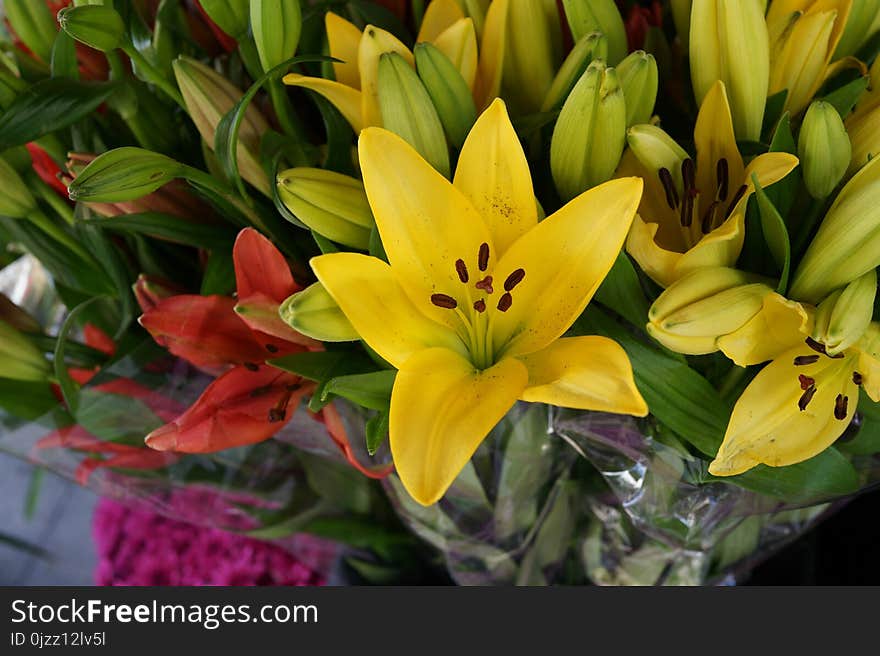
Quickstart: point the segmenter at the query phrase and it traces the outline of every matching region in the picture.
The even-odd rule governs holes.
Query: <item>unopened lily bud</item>
[[[761,4],[756,0],[743,0],[735,2],[724,0],[693,0],[690,27],[690,61],[693,86],[698,104],[702,104],[703,99],[715,83],[720,80],[725,84],[737,139],[759,141],[770,75],[768,35]]]
[[[199,0],[199,4],[208,16],[221,30],[235,39],[240,40],[247,35],[249,27],[249,0]]]
[[[734,332],[743,326],[762,309],[764,298],[773,290],[766,285],[755,282],[753,277],[736,269],[707,267],[698,269],[675,282],[660,295],[649,310],[648,333],[661,344],[680,353],[696,355],[716,352],[718,338]]]
[[[537,113],[542,105],[561,59],[561,29],[556,11],[546,12],[544,0],[518,0],[508,4],[503,86],[505,100],[521,114]]]
[[[599,31],[608,38],[608,61],[611,65],[615,65],[625,57],[628,49],[626,33],[622,15],[613,0],[591,0],[587,3],[583,0],[563,0],[563,5],[568,23],[574,39],[579,40],[588,33]]]
[[[789,294],[792,299],[816,304],[832,291],[844,286],[880,265],[880,158],[875,158],[863,167],[843,188],[826,214],[824,219],[795,272]]]
[[[47,380],[50,372],[50,366],[43,354],[26,336],[4,321],[0,320],[0,377],[23,381],[40,381]]]
[[[57,31],[55,19],[47,3],[41,0],[6,0],[3,7],[5,15],[13,32],[29,50],[46,63],[50,60],[51,50],[57,35]]]
[[[877,271],[873,269],[867,273],[853,281],[843,289],[835,291],[818,305],[812,337],[825,346],[828,354],[832,356],[842,352],[857,342],[865,332],[871,322],[877,289]]]
[[[100,5],[86,5],[77,7],[67,7],[58,13],[58,20],[61,27],[65,32],[78,41],[102,52],[109,52],[119,47],[122,42],[125,31],[125,26],[120,15],[112,6]]]
[[[101,154],[79,172],[68,188],[68,193],[71,200],[102,203],[113,203],[133,200],[155,191],[180,175],[184,166],[169,157],[151,151],[134,147],[122,147]]]
[[[153,309],[163,300],[175,295],[182,294],[183,290],[172,286],[164,281],[141,273],[132,288],[136,299],[141,310],[145,313]]]
[[[302,19],[300,0],[250,0],[250,23],[259,58],[265,72],[293,57],[299,42],[302,26]]]
[[[378,92],[382,123],[385,128],[399,135],[411,145],[437,170],[448,178],[450,171],[448,148],[440,119],[428,93],[411,65],[401,56],[396,53],[385,53],[379,58],[378,79]]]
[[[476,107],[470,89],[454,64],[440,50],[430,43],[418,43],[414,50],[415,62],[418,74],[432,101],[447,137],[456,149],[460,149],[477,117]]]
[[[682,193],[683,188],[682,171],[682,163],[690,157],[686,151],[679,146],[677,142],[659,127],[648,124],[641,124],[630,127],[627,131],[627,142],[631,150],[642,165],[650,171],[660,171],[664,168],[669,172],[678,193]]]
[[[568,200],[589,189],[610,179],[619,163],[626,139],[626,110],[624,98],[615,70],[607,67],[600,61],[594,61],[589,66],[576,85],[565,102],[560,113],[552,136],[550,152],[551,173],[558,192],[564,200]]]
[[[627,127],[637,124],[647,123],[651,118],[656,100],[659,81],[659,74],[656,61],[652,55],[640,50],[629,54],[616,68],[619,82],[623,91],[626,105],[626,123]]]
[[[0,157],[0,179],[2,183],[0,187],[0,215],[16,218],[26,218],[36,207],[36,203],[27,186],[12,166],[4,159]]]
[[[843,178],[850,163],[852,152],[850,140],[842,120],[836,109],[829,103],[822,101],[815,101],[810,106],[805,116],[800,132],[798,144],[798,153],[806,186],[811,196],[820,200],[826,198]]]
[[[174,72],[188,112],[206,144],[213,150],[217,126],[222,117],[241,99],[244,94],[224,77],[209,67],[191,58],[183,56],[173,62]],[[270,195],[270,186],[268,178],[260,163],[259,150],[261,138],[269,129],[268,122],[254,105],[250,103],[239,128],[238,139],[237,162],[241,176],[266,195]]]
[[[876,20],[880,14],[880,0],[857,0],[851,4],[845,27],[833,55],[832,60],[836,60],[856,53],[871,35]]]
[[[362,182],[354,178],[334,172],[315,168],[301,167],[279,172],[277,180],[279,198],[296,217],[312,230],[333,241],[354,248],[366,250],[369,246],[370,235],[374,226],[374,221]]]
[[[577,42],[560,67],[555,76],[545,97],[541,112],[547,112],[560,108],[565,101],[574,86],[583,74],[589,64],[595,60],[607,60],[608,48],[608,41],[606,36],[600,32],[591,32],[583,37]]]
[[[279,309],[279,315],[288,326],[302,334],[324,342],[341,342],[358,340],[359,336],[336,302],[319,281],[301,291],[292,295],[282,303]]]

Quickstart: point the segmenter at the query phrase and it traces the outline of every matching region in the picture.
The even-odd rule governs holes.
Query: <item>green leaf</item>
[[[380,412],[366,421],[366,447],[369,455],[373,456],[388,436],[389,430],[390,412]]]
[[[848,441],[838,441],[835,446],[845,453],[856,455],[872,455],[880,452],[880,404],[875,403],[865,394],[864,390],[860,390],[860,396],[858,406],[858,411],[861,421],[854,438]],[[853,425],[847,430],[853,430]]]
[[[119,315],[119,325],[113,337],[118,340],[127,329],[134,317],[134,299],[131,287],[134,281],[134,275],[127,268],[125,263],[122,259],[120,252],[94,224],[82,222],[78,224],[82,240],[91,253],[97,258],[115,288],[115,297],[119,301],[116,309]]]
[[[51,78],[36,83],[18,96],[7,109],[0,118],[0,151],[16,146],[25,144],[47,134],[69,126],[88,116],[102,103],[106,101],[116,88],[116,83],[102,83],[80,82],[64,78]]]
[[[92,388],[84,388],[79,395],[79,409],[76,416],[78,423],[90,433],[105,441],[143,445],[143,437],[165,423],[143,402],[134,398],[112,393],[102,392]]]
[[[790,270],[791,250],[787,228],[781,216],[774,205],[758,182],[757,174],[752,173],[752,178],[755,190],[763,234],[770,251],[777,266],[781,272],[776,291],[783,295],[787,289]]]
[[[353,131],[351,127],[338,110],[328,101],[318,94],[311,92],[310,96],[314,101],[321,115],[325,127],[327,146],[327,151],[324,168],[353,176],[356,173],[352,157],[352,147]]]
[[[79,405],[79,385],[70,377],[65,361],[66,344],[70,333],[75,325],[80,314],[95,302],[105,297],[95,296],[83,302],[74,308],[67,316],[59,332],[54,353],[54,372],[64,400],[71,414],[76,418]]]
[[[122,233],[141,234],[158,238],[181,244],[210,250],[219,249],[231,250],[235,235],[223,226],[193,223],[173,215],[156,212],[146,212],[144,213],[125,214],[114,217],[94,219],[102,228]]]
[[[628,256],[622,250],[609,273],[597,291],[595,297],[598,302],[622,316],[639,328],[644,328],[647,321],[649,305],[639,282],[638,276]]]
[[[335,243],[316,232],[312,229],[311,233],[322,254],[334,253],[339,252],[339,249]]]
[[[298,353],[266,361],[270,365],[319,383],[324,383],[335,377],[349,374],[364,373],[376,368],[369,358],[358,352],[349,350],[332,351],[310,352]]]
[[[359,374],[335,377],[329,380],[323,388],[321,397],[323,402],[329,400],[330,395],[340,396],[366,408],[382,411],[387,410],[390,405],[392,388],[397,374],[396,370],[385,370],[363,374]]]
[[[35,467],[32,471],[25,498],[24,513],[25,518],[30,520],[34,516],[39,495],[41,489],[45,471],[42,467]]]
[[[388,556],[393,549],[404,546],[411,549],[416,539],[408,533],[392,531],[378,523],[373,518],[348,517],[321,517],[313,520],[306,524],[303,530],[313,535],[341,542],[360,549],[369,549],[381,556]]]
[[[50,62],[50,67],[51,77],[56,78],[67,78],[75,80],[79,79],[79,73],[76,55],[75,41],[68,33],[63,30],[59,30],[54,42],[51,53]]]
[[[270,80],[276,79],[286,72],[294,64],[307,62],[330,61],[339,61],[332,58],[321,56],[296,56],[272,68],[261,77],[250,87],[233,107],[220,120],[216,129],[214,143],[214,150],[226,176],[235,186],[243,198],[247,198],[247,193],[238,170],[237,155],[239,130],[246,111],[251,102],[263,85]]]
[[[830,103],[837,111],[843,119],[850,113],[865,91],[868,87],[870,80],[868,76],[855,79],[822,98],[826,102]]]
[[[45,415],[58,405],[58,400],[52,393],[48,384],[40,381],[32,382],[0,378],[0,408],[17,418],[29,421],[37,420]]]
[[[770,144],[769,152],[784,152],[797,155],[797,144],[792,133],[790,115],[786,112],[780,118]]]
[[[235,289],[235,278],[234,265],[231,250],[218,250],[213,251],[207,261],[200,291],[201,295],[231,295]]]
[[[767,134],[776,125],[778,130],[778,122],[782,117],[786,99],[788,92],[787,88],[768,97],[766,103],[763,123],[762,134]]]
[[[298,457],[304,468],[308,484],[319,497],[346,511],[362,514],[367,513],[370,507],[370,484],[368,479],[348,464],[331,460],[327,458],[302,452]]]

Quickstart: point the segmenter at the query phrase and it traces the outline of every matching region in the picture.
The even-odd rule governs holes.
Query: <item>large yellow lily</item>
[[[796,115],[807,106],[824,81],[843,68],[854,65],[861,66],[852,58],[844,58],[832,63],[832,59],[847,22],[852,5],[852,0],[772,0],[766,18],[770,43],[770,79],[768,91],[770,95],[788,89],[784,108]]]
[[[799,163],[795,156],[785,153],[766,153],[755,157],[746,167],[736,144],[732,120],[724,84],[718,80],[707,93],[700,108],[695,129],[696,163],[667,135],[657,128],[653,128],[665,144],[659,158],[646,157],[633,147],[633,136],[646,129],[642,126],[631,127],[630,146],[622,161],[617,175],[641,175],[645,181],[645,192],[625,247],[645,273],[665,288],[690,271],[706,266],[729,267],[737,261],[743,245],[746,203],[754,190],[752,175],[756,174],[761,187],[769,186],[786,176]]]
[[[832,356],[821,343],[807,338],[798,346],[780,355],[762,370],[749,385],[736,403],[722,444],[716,457],[709,467],[709,472],[720,477],[739,474],[759,464],[783,466],[797,463],[817,455],[835,442],[849,425],[856,410],[860,385],[872,401],[880,401],[880,324],[872,323],[859,342],[842,352]]]
[[[399,137],[381,128],[366,128],[359,138],[359,158],[368,197],[389,262],[356,253],[331,253],[310,260],[314,272],[363,340],[399,371],[394,384],[390,409],[390,442],[393,458],[402,483],[415,500],[426,505],[436,503],[468,461],[479,444],[518,399],[584,409],[644,415],[648,409],[635,386],[629,361],[619,344],[599,336],[561,337],[584,309],[617,256],[638,204],[643,182],[637,178],[617,179],[585,192],[539,223],[528,164],[502,100],[496,100],[478,119],[465,142],[452,183],[439,174]]]
[[[399,54],[412,66],[414,61],[412,51],[392,34],[369,24],[363,32],[352,23],[328,11],[325,20],[330,55],[342,61],[333,65],[336,81],[288,73],[283,79],[286,84],[310,89],[322,95],[336,107],[357,133],[366,127],[382,125],[378,94],[378,64],[382,54],[392,52]],[[453,62],[472,91],[479,106],[483,107],[499,93],[506,24],[507,0],[496,0],[486,14],[479,58],[476,32],[473,20],[465,15],[455,0],[433,0],[426,10],[417,41],[432,43]]]

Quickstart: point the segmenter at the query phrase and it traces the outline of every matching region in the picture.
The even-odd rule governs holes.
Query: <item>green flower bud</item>
[[[471,92],[456,66],[440,50],[430,43],[420,43],[415,46],[414,53],[417,72],[432,101],[447,137],[456,149],[460,149],[477,117],[477,112]]]
[[[135,200],[158,189],[180,175],[183,169],[183,165],[170,158],[155,152],[134,147],[122,147],[101,154],[79,172],[68,188],[69,197],[73,200],[88,202],[111,203]]]
[[[658,172],[665,168],[671,175],[678,193],[682,193],[684,187],[682,178],[681,163],[690,157],[665,131],[656,126],[648,124],[641,124],[630,127],[627,131],[627,143],[639,162],[650,171]]]
[[[761,4],[755,0],[733,2],[721,0],[693,0],[690,27],[690,61],[693,87],[699,105],[718,79],[725,84],[729,99],[736,137],[743,140],[759,141],[770,79],[768,31]]]
[[[600,32],[608,38],[608,62],[612,65],[619,63],[627,54],[628,46],[624,22],[614,0],[563,0],[563,5],[568,23],[574,39],[577,41],[590,32]]]
[[[76,40],[102,52],[109,52],[120,46],[125,32],[125,27],[122,19],[118,12],[110,6],[98,5],[87,5],[78,7],[68,7],[58,12],[58,18],[61,28]]]
[[[0,320],[0,377],[23,381],[42,381],[47,380],[50,370],[50,366],[43,354],[28,338],[5,321]]]
[[[291,296],[282,303],[279,309],[280,318],[292,328],[302,334],[324,342],[341,342],[358,340],[359,336],[335,301],[319,281]]]
[[[174,73],[188,112],[206,144],[213,150],[216,130],[220,120],[242,97],[243,93],[224,77],[204,64],[188,57],[182,56],[173,62]],[[269,129],[268,122],[254,105],[250,103],[240,124],[237,162],[241,176],[266,195],[270,195],[270,185],[269,180],[260,162],[259,153],[261,138]]]
[[[594,61],[588,67],[566,100],[559,115],[551,140],[550,157],[551,173],[558,192],[564,200],[569,200],[584,191],[610,179],[618,165],[626,139],[626,111],[624,98],[615,70],[607,67],[600,61]]]
[[[385,128],[399,135],[411,145],[436,169],[447,178],[450,174],[450,168],[447,145],[440,119],[428,93],[413,68],[398,53],[385,53],[380,56],[378,71],[378,92],[382,123]]]
[[[249,0],[199,0],[201,7],[214,23],[225,33],[239,41],[247,35],[249,27]]]
[[[845,350],[857,342],[867,330],[872,318],[877,287],[877,271],[873,269],[843,288],[834,292],[818,305],[812,337],[826,346],[827,353],[833,356]]]
[[[875,158],[863,167],[843,188],[826,214],[824,219],[795,272],[789,294],[790,298],[815,304],[834,290],[844,286],[880,265],[880,158]]]
[[[298,45],[302,27],[302,19],[300,0],[250,0],[250,18],[253,35],[260,61],[265,72],[294,56]]]
[[[330,171],[313,168],[302,167],[289,169],[279,173],[277,179],[279,197],[286,207],[304,224],[319,234],[338,243],[354,248],[366,250],[369,246],[370,235],[374,226],[374,221],[363,185],[358,179]]]
[[[44,62],[48,63],[57,32],[55,19],[46,2],[39,0],[5,0],[4,5],[5,15],[13,31],[32,52]]]
[[[648,333],[660,343],[677,352],[696,355],[717,351],[717,339],[735,331],[744,325],[762,309],[764,298],[773,291],[765,284],[754,282],[754,277],[734,269],[706,267],[698,269],[675,282],[660,295],[649,310]]]
[[[541,112],[547,112],[560,108],[575,85],[591,62],[598,59],[606,60],[608,52],[608,40],[601,32],[592,32],[581,38],[575,45],[557,72],[545,97]]]
[[[810,195],[819,200],[826,198],[843,178],[849,166],[852,153],[850,140],[842,120],[836,109],[829,103],[822,101],[814,101],[806,113],[801,129],[798,142],[798,153],[806,186]]]
[[[646,123],[650,120],[656,100],[659,81],[659,74],[656,61],[653,56],[640,50],[632,53],[625,58],[616,68],[620,84],[624,94],[626,105],[626,126]]]
[[[0,215],[18,219],[27,217],[36,207],[36,203],[27,186],[12,166],[4,159],[0,158],[0,178],[3,182],[0,186]]]

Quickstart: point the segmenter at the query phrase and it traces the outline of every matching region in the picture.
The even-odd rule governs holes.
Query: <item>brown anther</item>
[[[811,385],[803,393],[798,401],[798,406],[800,411],[804,411],[812,399],[815,394],[817,389],[815,385]]]
[[[266,343],[265,348],[269,353],[273,354],[278,353],[279,349],[278,347],[272,344],[267,344]]]
[[[681,165],[681,171],[685,193],[696,188],[695,179],[695,162],[689,158],[684,160]]]
[[[457,300],[448,295],[440,293],[436,293],[431,295],[431,301],[435,306],[447,309],[455,309],[457,306]]]
[[[249,362],[246,362],[242,364],[248,371],[255,372],[259,370],[259,366],[257,364]]]
[[[505,291],[510,292],[523,280],[525,276],[525,272],[523,268],[518,268],[509,275],[506,279],[503,286]]]
[[[484,299],[480,299],[473,303],[473,307],[477,312],[481,313],[485,312],[486,308],[486,304]]]
[[[801,366],[813,364],[818,361],[820,356],[816,355],[807,355],[803,356],[795,356],[793,363],[796,366]]]
[[[807,376],[801,373],[798,378],[799,380],[800,386],[802,390],[806,390],[810,387],[815,385],[815,379],[811,377]]]
[[[695,189],[691,188],[686,191],[680,210],[680,219],[682,227],[689,227],[692,225],[694,208],[697,192]]]
[[[505,292],[499,300],[497,305],[497,309],[502,312],[506,312],[510,308],[512,304],[512,297],[509,292]]]
[[[257,398],[266,394],[271,390],[270,386],[262,386],[254,388],[250,391],[249,396],[251,398]]]
[[[848,412],[848,397],[841,394],[838,394],[835,401],[834,415],[837,420],[845,420]]]
[[[704,214],[701,223],[701,230],[703,234],[707,234],[713,230],[714,226],[715,213],[720,203],[716,200],[711,203]]]
[[[462,283],[466,283],[469,281],[469,277],[466,265],[462,259],[458,259],[455,263],[455,267],[459,278]]]
[[[286,416],[286,408],[271,408],[268,413],[268,421],[271,423],[276,423],[284,420]]]
[[[493,276],[487,276],[475,284],[476,288],[484,291],[489,294],[491,294],[494,292],[493,285]]]
[[[745,194],[747,190],[747,185],[742,185],[737,191],[734,195],[729,205],[725,214],[725,218],[729,217],[732,213],[736,206]]]
[[[718,189],[718,200],[726,200],[729,190],[729,168],[727,158],[720,158],[716,165],[716,178]]]
[[[810,337],[805,338],[805,344],[812,349],[817,352],[821,354],[826,354],[826,349],[824,345]]]
[[[863,377],[861,373],[857,372],[853,372],[852,376],[852,380],[855,385],[860,386],[862,385],[863,381]]]
[[[480,245],[478,255],[478,266],[480,271],[486,271],[488,266],[489,259],[490,253],[488,244],[484,242]]]
[[[671,173],[667,168],[664,167],[659,170],[658,174],[665,193],[667,205],[674,210],[678,205],[679,201],[678,196]]]

